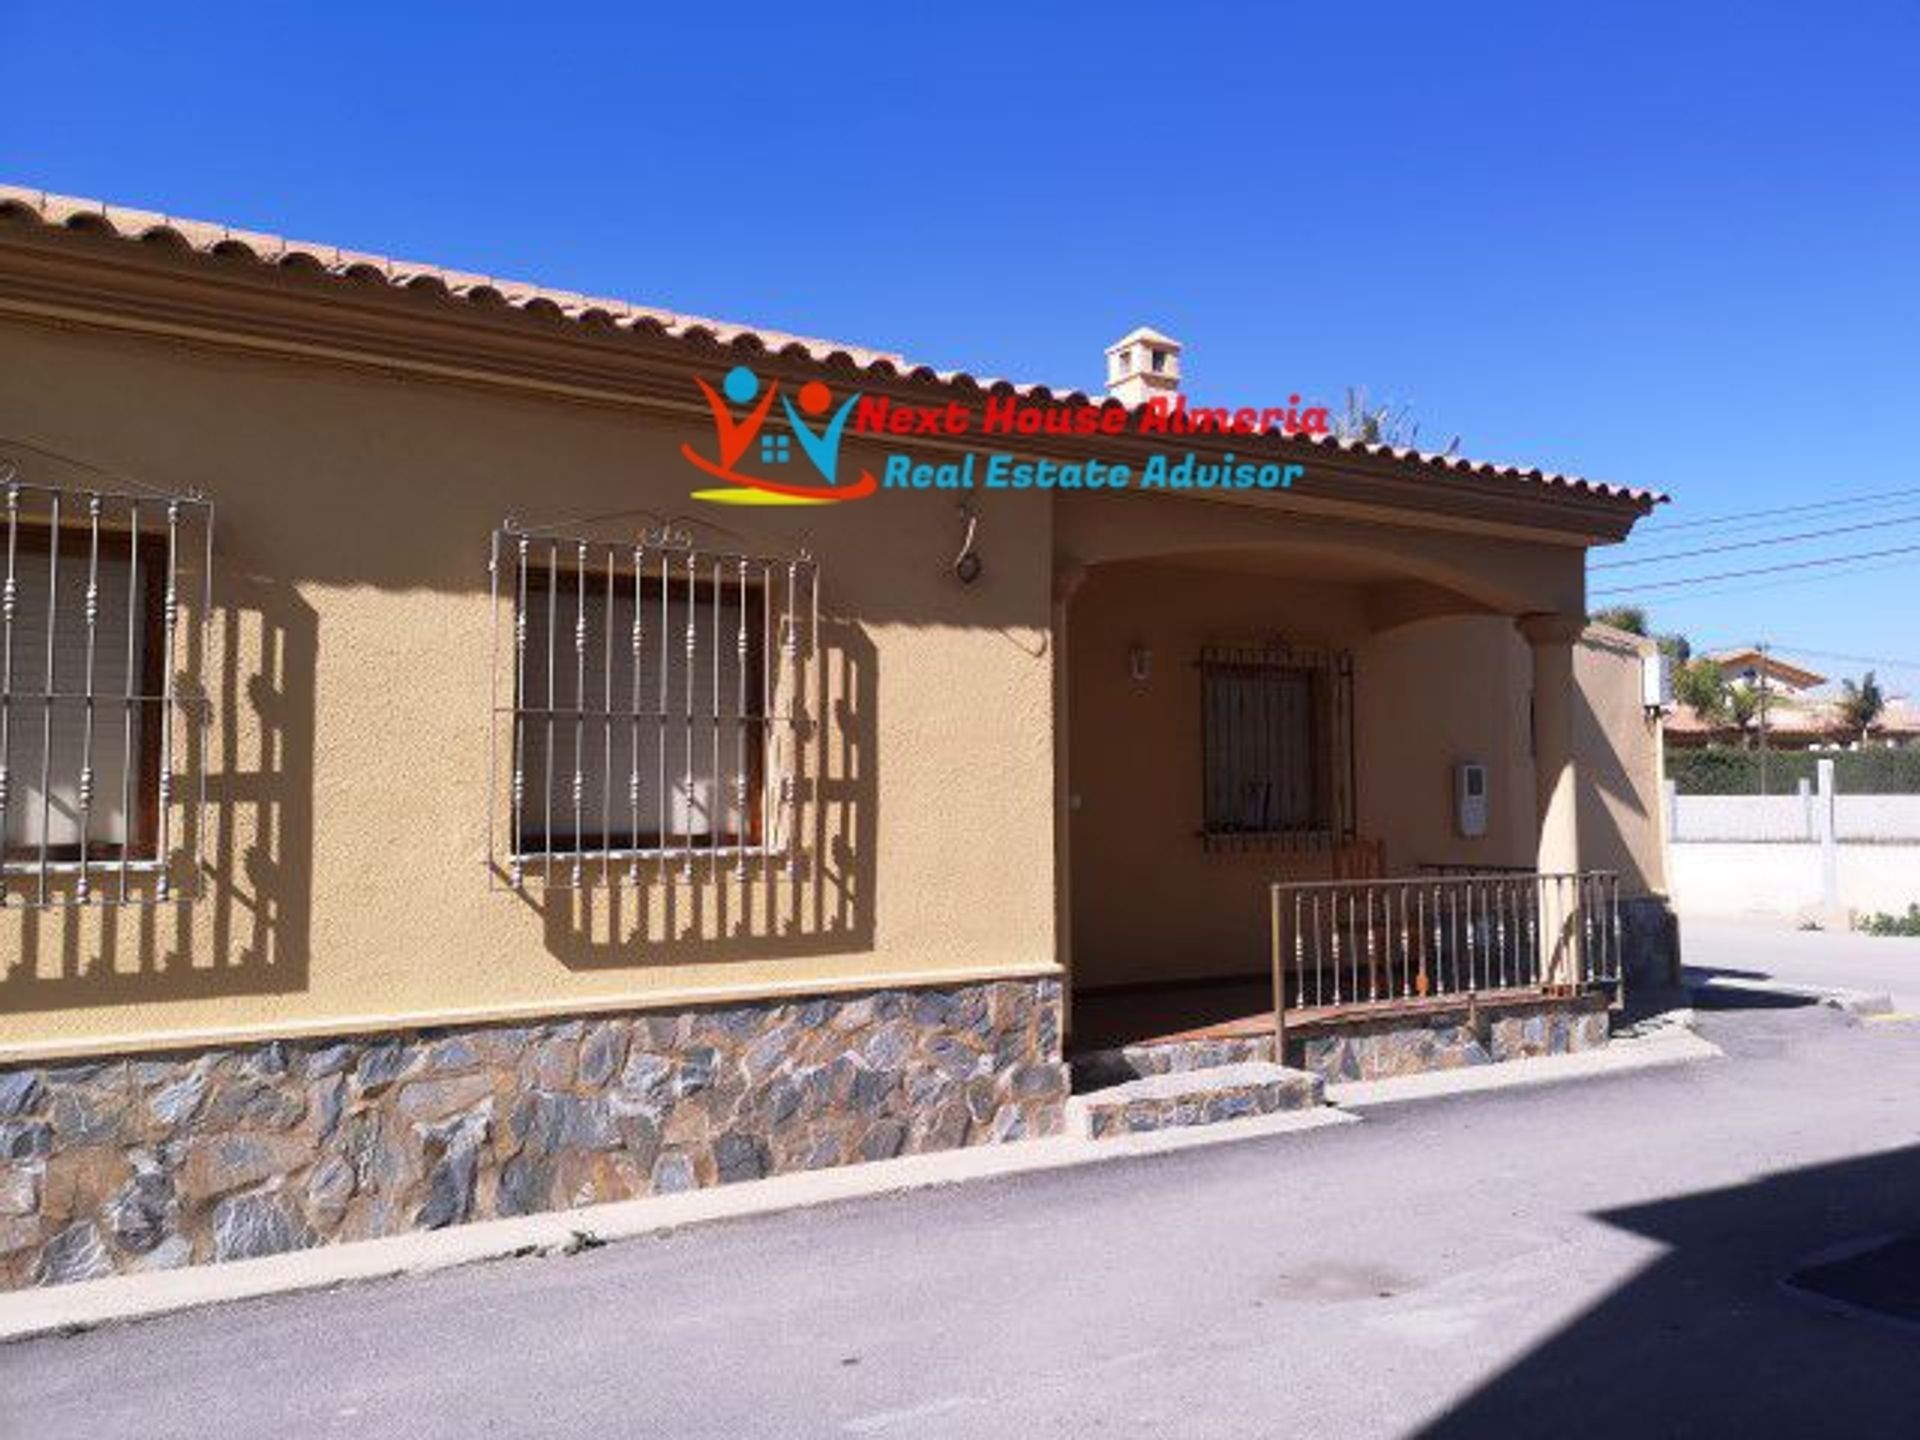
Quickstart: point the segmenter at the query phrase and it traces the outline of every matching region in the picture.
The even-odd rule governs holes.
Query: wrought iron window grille
[[[631,540],[607,541],[527,529],[509,521],[493,534],[490,565],[495,621],[488,870],[497,888],[610,888],[744,878],[773,867],[797,874],[800,759],[807,725],[802,700],[819,651],[819,573],[810,556],[776,557],[700,548],[686,526],[664,521]]]
[[[1321,851],[1334,849],[1356,839],[1353,727],[1353,661],[1349,651],[1277,642],[1262,645],[1206,647],[1201,654],[1203,842],[1209,851],[1280,850]]]
[[[0,906],[154,905],[198,899],[204,890],[203,842],[211,700],[202,676],[211,608],[213,506],[202,497],[29,482],[12,462],[0,462],[4,541],[0,572]]]

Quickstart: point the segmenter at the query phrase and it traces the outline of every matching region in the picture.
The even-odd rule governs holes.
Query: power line
[[[1619,594],[1634,594],[1687,587],[1721,580],[1802,570],[1898,555],[1920,553],[1920,544],[1811,559],[1650,583],[1641,585],[1616,587],[1592,592],[1595,597]]]
[[[1911,506],[1915,502],[1911,496],[1882,499],[1825,502],[1813,507],[1814,515],[1796,514],[1778,518],[1734,519],[1713,523],[1715,537],[1773,530],[1811,518],[1824,518],[1828,511],[1837,516],[1863,515]],[[1657,543],[1666,537],[1666,529],[1643,525],[1635,529],[1629,543],[1650,539]],[[1692,536],[1676,536],[1672,538],[1686,540]],[[1690,524],[1676,529],[1696,528]]]
[[[1893,657],[1862,655],[1828,651],[1812,647],[1795,644],[1789,641],[1772,640],[1768,643],[1777,649],[1825,660],[1836,660],[1852,663],[1920,670],[1920,660],[1906,660]],[[1707,645],[1702,649],[1729,649],[1732,645]]]
[[[1728,595],[1761,592],[1771,594],[1779,590],[1800,586],[1853,579],[1861,575],[1913,571],[1917,563],[1911,559],[1901,559],[1874,565],[1864,565],[1838,573],[1829,572],[1788,578],[1719,585],[1673,597],[1673,603],[1679,604],[1694,600],[1715,598]],[[1617,594],[1637,594],[1636,586],[1610,592]]]
[[[1920,514],[1889,519],[1880,519],[1775,537],[1770,537],[1669,552],[1623,560],[1594,563],[1589,566],[1589,571],[1635,567],[1662,563],[1676,559],[1789,544],[1830,536],[1920,523]]]
[[[1749,510],[1679,521],[1653,521],[1641,527],[1640,534],[1665,534],[1673,531],[1764,517],[1799,514],[1856,507],[1920,496],[1920,486],[1887,491],[1863,493],[1788,506]]]

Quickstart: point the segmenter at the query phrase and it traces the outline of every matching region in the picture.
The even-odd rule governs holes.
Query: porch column
[[[1579,851],[1576,774],[1573,747],[1575,692],[1573,647],[1586,627],[1581,618],[1544,612],[1520,617],[1517,626],[1531,647],[1533,674],[1533,746],[1536,776],[1537,835],[1536,868],[1542,874],[1572,874],[1579,870]],[[1570,985],[1578,978],[1573,934],[1578,916],[1567,885],[1542,882],[1538,902],[1540,913],[1540,976],[1547,985]]]
[[[1517,625],[1531,647],[1533,670],[1533,747],[1535,763],[1538,836],[1536,863],[1541,872],[1575,871],[1578,867],[1577,805],[1573,751],[1574,674],[1573,646],[1585,628],[1583,620],[1553,613],[1522,616]]]
[[[1050,633],[1053,709],[1055,873],[1054,877],[1056,958],[1062,969],[1062,1044],[1072,1029],[1072,977],[1071,816],[1072,800],[1069,760],[1070,715],[1069,612],[1072,598],[1087,577],[1085,565],[1073,565],[1057,570],[1054,577]]]

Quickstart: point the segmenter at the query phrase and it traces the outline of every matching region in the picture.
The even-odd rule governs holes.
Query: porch
[[[1266,543],[1130,555],[1110,506],[1102,529],[1075,536],[1086,553],[1121,552],[1062,570],[1056,589],[1061,764],[1057,838],[1062,864],[1061,946],[1069,978],[1068,1049],[1079,1091],[1184,1070],[1255,1064],[1296,1066],[1324,1079],[1357,1078],[1575,1049],[1605,1042],[1607,1008],[1620,992],[1620,874],[1582,869],[1574,757],[1580,551],[1491,540],[1475,542],[1370,531],[1363,542],[1330,526],[1315,537],[1298,521]],[[1246,529],[1259,518],[1206,514],[1193,524]],[[1199,540],[1159,531],[1149,545]]]
[[[1074,1089],[1084,1091],[1152,1075],[1254,1062],[1291,1065],[1327,1080],[1368,1079],[1589,1048],[1606,1041],[1608,1010],[1619,1003],[1624,982],[1618,876],[1602,873],[1548,876],[1506,873],[1427,876],[1370,882],[1275,883],[1271,888],[1273,969],[1268,977],[1222,977],[1082,993],[1072,1047]]]

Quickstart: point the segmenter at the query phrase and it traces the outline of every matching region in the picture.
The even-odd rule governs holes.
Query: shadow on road
[[[1789,1010],[1819,1004],[1819,996],[1772,988],[1773,977],[1762,971],[1690,965],[1684,968],[1679,985],[1629,987],[1623,1009],[1615,1018],[1615,1031],[1677,1009],[1690,1008],[1699,1011],[1727,1012]]]
[[[1758,972],[1732,970],[1698,969],[1690,967],[1684,972],[1693,1008],[1699,1011],[1725,1012],[1798,1009],[1819,1004],[1822,997],[1814,993],[1797,993],[1780,989],[1764,988],[1772,978]],[[1716,980],[1731,980],[1751,983],[1716,985]]]
[[[1788,1279],[1827,1252],[1920,1227],[1920,1145],[1767,1177],[1747,1184],[1601,1213],[1595,1218],[1662,1243],[1668,1253],[1587,1313],[1483,1386],[1423,1431],[1429,1437],[1532,1436],[1914,1436],[1920,1429],[1920,1339],[1911,1328],[1877,1321],[1864,1311],[1839,1314],[1788,1288]],[[1871,1276],[1866,1290],[1883,1297],[1903,1281]],[[1893,1296],[1911,1307],[1920,1296]],[[1920,1285],[1920,1267],[1904,1272]]]

